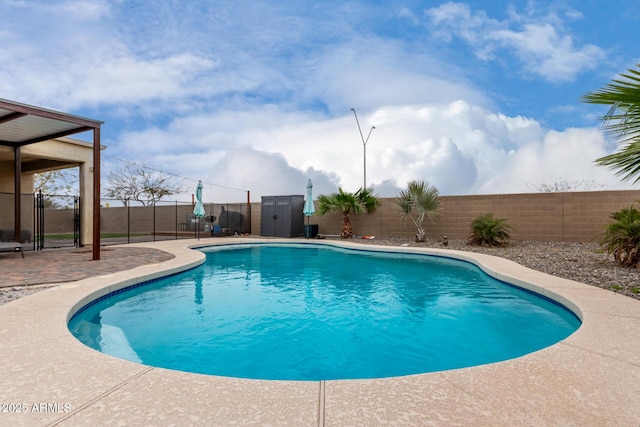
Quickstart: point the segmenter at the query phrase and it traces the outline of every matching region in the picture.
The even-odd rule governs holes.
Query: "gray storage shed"
[[[303,212],[304,206],[304,195],[289,195],[287,196],[263,196],[261,207],[261,236],[280,237],[299,237],[304,236],[304,216]]]

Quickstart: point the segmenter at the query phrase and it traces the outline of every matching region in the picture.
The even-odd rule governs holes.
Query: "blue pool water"
[[[205,374],[262,379],[315,380],[389,377],[466,367],[514,358],[554,344],[572,334],[581,324],[568,310],[548,300],[491,278],[472,264],[441,257],[356,251],[313,245],[258,245],[232,245],[206,249],[206,262],[198,268],[117,293],[85,307],[72,318],[68,328],[82,342],[99,351],[143,364]]]

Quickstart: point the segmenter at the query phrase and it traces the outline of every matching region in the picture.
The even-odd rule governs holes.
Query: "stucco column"
[[[93,241],[93,234],[92,236],[93,226],[93,166],[89,163],[81,163],[79,169],[79,181],[81,204],[80,210],[81,226],[80,230],[81,238],[82,245],[90,245]]]

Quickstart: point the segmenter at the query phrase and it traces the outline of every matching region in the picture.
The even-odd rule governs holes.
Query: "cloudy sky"
[[[314,181],[314,194],[356,190],[364,184],[363,145],[353,111],[354,107],[365,139],[373,126],[366,148],[366,183],[382,196],[393,197],[410,180],[425,179],[446,195],[532,192],[538,184],[557,181],[588,182],[591,189],[631,188],[606,168],[594,165],[593,160],[615,150],[615,143],[604,138],[597,119],[606,109],[579,102],[582,94],[600,88],[640,60],[637,50],[640,4],[635,0],[578,0],[532,1],[475,0],[464,2],[401,0],[376,1],[144,0],[0,0],[0,98],[45,107],[105,121],[102,130],[104,171],[124,158],[189,179],[184,184],[193,188],[198,178],[205,182],[204,198],[209,201],[246,200],[245,189],[258,202],[261,195],[304,194],[308,177]]]

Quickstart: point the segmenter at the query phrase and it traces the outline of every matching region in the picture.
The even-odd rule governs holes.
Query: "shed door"
[[[261,210],[261,236],[275,236],[276,232],[275,227],[276,221],[274,217],[276,213],[275,206],[275,197],[263,197],[262,201]]]
[[[275,222],[275,235],[278,237],[291,237],[291,199],[288,197],[280,197],[276,199],[276,211],[277,219]]]

